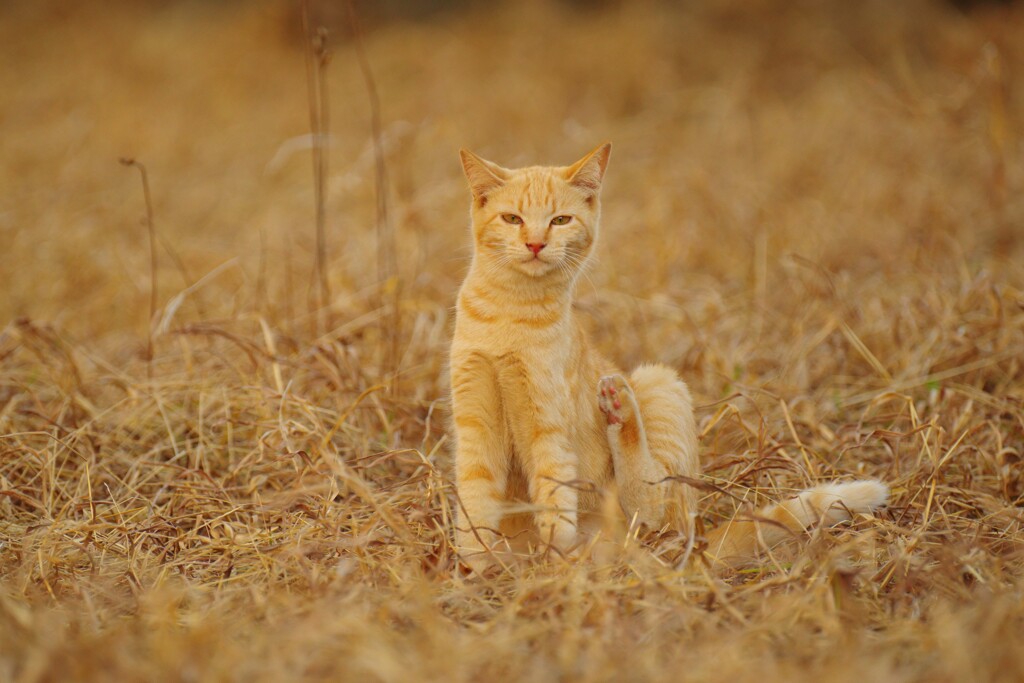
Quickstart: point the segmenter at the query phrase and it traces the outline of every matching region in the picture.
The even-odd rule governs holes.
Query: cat
[[[477,570],[497,562],[496,550],[511,549],[510,540],[527,540],[527,545],[571,552],[580,542],[581,531],[599,525],[607,494],[613,496],[626,519],[653,529],[672,528],[694,538],[698,491],[680,481],[699,477],[698,436],[690,391],[674,370],[663,365],[641,365],[626,377],[591,346],[572,306],[576,284],[592,255],[599,230],[601,188],[612,145],[603,144],[570,166],[507,169],[465,150],[459,152],[472,197],[471,220],[474,251],[470,268],[458,294],[449,363],[456,488],[460,513],[455,542],[466,565]],[[885,504],[888,487],[874,480],[829,484],[805,491],[791,500],[760,510],[752,519],[732,521],[708,534],[706,555],[712,563],[735,564],[753,556],[762,544],[772,545],[818,521],[834,522]]]

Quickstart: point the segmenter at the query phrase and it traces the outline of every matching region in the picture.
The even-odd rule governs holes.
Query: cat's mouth
[[[518,261],[518,269],[527,274],[533,276],[539,276],[549,271],[554,266],[547,258],[542,258],[541,254],[532,254],[523,258]]]

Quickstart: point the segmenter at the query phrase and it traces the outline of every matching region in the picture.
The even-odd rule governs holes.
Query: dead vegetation
[[[0,9],[0,283],[0,680],[628,680],[1015,681],[1024,676],[1024,404],[1024,154],[1024,8],[1017,4],[962,13],[937,3],[624,3],[593,12],[542,2],[462,9],[424,21],[377,25],[364,36],[381,108],[373,113],[355,44],[333,43],[329,67],[330,165],[323,188],[328,283],[318,282],[307,90],[301,45],[284,34],[293,23],[276,3],[54,3],[11,3]],[[451,302],[468,257],[466,201],[455,151],[465,145],[508,164],[569,161],[605,138],[617,144],[605,192],[604,243],[579,296],[601,347],[627,367],[648,358],[677,366],[698,395],[706,468],[708,486],[706,524],[819,480],[871,474],[892,483],[895,497],[886,513],[841,529],[818,529],[795,558],[728,575],[676,568],[674,538],[635,537],[612,564],[544,564],[469,583],[453,572],[443,372]],[[397,241],[393,277],[378,281],[380,159],[386,161],[388,218]],[[124,156],[148,168],[158,272],[154,272],[138,174],[116,163]],[[311,309],[316,288],[332,293],[327,307]],[[380,145],[374,148],[370,119],[380,115]],[[150,321],[150,284],[157,283],[157,311]]]

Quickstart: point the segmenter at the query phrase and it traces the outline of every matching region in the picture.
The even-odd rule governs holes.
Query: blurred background
[[[615,145],[606,187],[603,247],[590,283],[639,296],[675,297],[696,284],[753,293],[762,307],[791,272],[900,273],[999,266],[1021,257],[1024,13],[1020,3],[908,2],[636,1],[413,2],[355,2],[368,67],[378,95],[388,224],[394,227],[403,291],[431,302],[448,303],[468,258],[466,198],[456,152],[464,146],[505,165],[570,162],[606,139]],[[301,3],[280,0],[72,2],[17,0],[0,5],[0,300],[0,320],[26,316],[60,321],[68,330],[98,340],[146,325],[149,273],[143,199],[138,173],[117,160],[135,157],[149,172],[159,249],[160,304],[220,266],[177,315],[225,318],[255,308],[280,321],[305,311],[315,254],[315,199],[310,153],[310,101]],[[311,0],[308,32],[326,36],[323,101],[327,105],[326,242],[332,293],[355,297],[377,286],[377,188],[371,103],[346,1]]]

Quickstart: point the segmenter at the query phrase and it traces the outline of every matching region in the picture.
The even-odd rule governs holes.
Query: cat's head
[[[534,167],[508,169],[483,159],[465,150],[461,151],[462,164],[473,196],[472,214],[475,248],[478,255],[506,268],[527,276],[539,278],[553,274],[573,276],[582,269],[593,248],[597,235],[600,212],[600,192],[602,179],[609,159],[611,145],[607,142],[573,164],[565,167]]]

